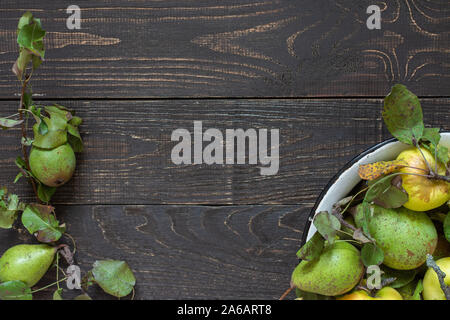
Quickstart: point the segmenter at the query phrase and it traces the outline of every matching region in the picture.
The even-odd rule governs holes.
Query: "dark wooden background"
[[[18,106],[18,84],[10,70],[17,55],[16,28],[18,18],[28,9],[39,17],[48,33],[46,61],[33,78],[34,98],[42,104],[56,102],[76,110],[85,121],[81,128],[86,148],[78,158],[77,171],[72,181],[58,190],[54,200],[59,218],[66,223],[78,246],[77,263],[86,271],[96,259],[111,258],[127,260],[137,276],[136,299],[241,299],[276,299],[287,288],[308,213],[327,182],[346,162],[368,147],[388,137],[380,117],[382,100],[394,83],[403,83],[421,97],[427,123],[450,131],[450,4],[448,0],[388,0],[384,2],[344,0],[226,0],[166,1],[120,0],[60,1],[2,0],[0,6],[0,102],[2,115],[10,115]],[[193,120],[202,120],[204,128],[280,128],[280,172],[274,176],[260,176],[258,167],[250,165],[230,166],[176,166],[170,161],[172,131],[178,128],[192,130]],[[31,190],[25,183],[11,184],[17,172],[13,161],[19,153],[19,129],[0,133],[0,181],[25,199],[32,200]],[[34,241],[21,230],[0,231],[0,251],[14,244]],[[366,9],[371,3],[382,7],[382,30],[368,30]],[[66,29],[67,8],[72,3],[82,8],[81,30]],[[108,298],[97,290],[91,290],[92,296],[99,299]],[[47,298],[52,295],[49,289],[37,297]],[[51,281],[51,274],[41,284]]]

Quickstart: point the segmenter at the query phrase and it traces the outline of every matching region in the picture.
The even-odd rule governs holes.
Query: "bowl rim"
[[[365,150],[361,153],[353,158],[344,165],[329,181],[323,189],[316,200],[316,201],[308,216],[306,224],[304,228],[300,247],[304,246],[307,241],[308,234],[312,223],[313,218],[319,205],[324,197],[328,192],[331,187],[339,178],[342,174],[356,163],[367,155],[386,145],[392,143],[399,141],[395,138],[390,138],[374,145]],[[440,134],[445,133],[449,135],[450,131],[441,131]]]

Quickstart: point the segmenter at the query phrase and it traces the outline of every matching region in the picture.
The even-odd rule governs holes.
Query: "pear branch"
[[[427,266],[431,268],[436,272],[440,285],[441,288],[444,293],[446,300],[450,300],[450,287],[446,285],[444,280],[446,276],[446,275],[439,267],[434,260],[432,256],[433,255],[427,254],[427,258],[426,262]]]
[[[284,299],[293,289],[293,287],[291,287],[285,291],[281,296],[279,299],[280,300],[284,300]]]
[[[438,173],[432,169],[430,164],[426,158],[419,144],[416,139],[413,139],[413,143],[416,148],[418,149],[422,156],[429,170],[429,174],[432,176],[434,176]]]
[[[438,174],[438,165],[437,152],[437,148],[435,148],[435,170],[432,169],[430,164],[426,158],[419,144],[415,138],[413,140],[413,145],[418,149],[422,156],[429,170],[429,174],[425,176],[430,179],[446,181],[446,182],[450,182],[450,176],[446,175],[446,176]],[[446,169],[448,170],[447,164],[445,164]]]
[[[20,101],[19,110],[18,108],[19,114],[19,119],[23,121],[24,114],[23,116],[24,98],[28,83],[31,77],[31,75],[27,77],[26,78],[26,79],[22,81],[22,87]],[[31,171],[29,163],[28,153],[27,150],[27,146],[22,143],[22,151],[24,159],[25,164],[28,171]],[[39,204],[41,202],[38,195],[36,185],[34,179],[30,175],[29,179],[36,197]],[[25,141],[27,137],[27,132],[25,125],[25,121],[21,123],[22,136]]]

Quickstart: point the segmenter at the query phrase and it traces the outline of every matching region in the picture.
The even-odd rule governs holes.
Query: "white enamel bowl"
[[[319,197],[310,214],[303,236],[302,245],[313,236],[316,231],[315,226],[311,223],[315,214],[322,211],[331,211],[333,204],[346,196],[361,180],[358,175],[358,171],[359,165],[371,163],[386,160],[392,160],[396,158],[400,152],[411,147],[394,139],[390,139],[374,146],[362,153],[345,165],[329,183]],[[450,132],[441,133],[441,144],[450,148]]]

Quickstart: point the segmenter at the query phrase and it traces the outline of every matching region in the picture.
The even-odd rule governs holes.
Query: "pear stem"
[[[48,285],[38,289],[31,291],[32,294],[46,289],[55,285],[59,283],[68,279],[68,277],[66,277],[64,278],[59,280]]]
[[[351,204],[357,197],[358,196],[369,189],[369,187],[367,187],[361,190],[356,194],[354,195],[342,212],[339,213],[342,215],[347,211]]]
[[[415,146],[420,152],[429,170],[429,174],[425,176],[429,179],[440,180],[442,180],[448,182],[450,182],[450,177],[441,175],[438,172],[438,165],[437,152],[437,148],[435,148],[435,170],[432,169],[430,164],[426,158],[419,144],[415,142],[414,144]]]
[[[414,143],[414,144],[417,149],[418,149],[422,156],[429,170],[430,174],[431,175],[433,176],[437,174],[437,172],[433,172],[435,171],[431,168],[431,166],[425,156],[421,148],[420,147],[419,142],[418,144],[415,140]]]
[[[342,233],[348,236],[353,237],[353,235],[349,233],[342,230],[337,230],[337,231]]]
[[[57,251],[56,256],[56,279],[58,290],[60,289],[59,282],[59,254]]]
[[[291,287],[285,291],[281,296],[279,299],[281,301],[282,299],[283,301],[285,297],[291,292],[293,288]]]
[[[75,255],[77,249],[76,247],[76,243],[74,239],[69,233],[65,232],[64,235],[66,236],[72,241],[74,249],[73,247],[73,250],[72,255]]]
[[[18,108],[19,114],[19,119],[23,121],[23,114],[24,98],[29,80],[31,79],[31,75],[30,75],[23,81],[22,82],[22,87],[20,101],[19,110]],[[28,171],[31,171],[29,163],[27,148],[28,147],[23,144],[22,145],[22,151],[24,159],[25,164]],[[36,197],[38,201],[38,203],[42,203],[38,195],[38,194],[35,181],[34,180],[30,175],[29,179]],[[22,122],[21,127],[22,135],[23,139],[27,138],[27,131],[25,126],[25,122]]]

